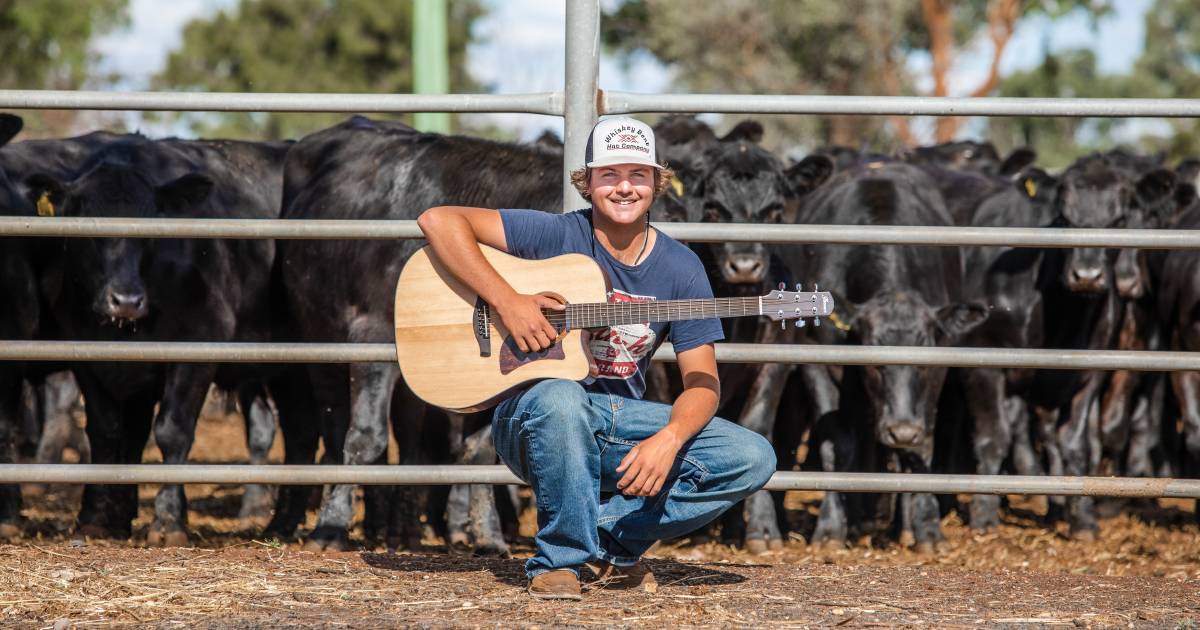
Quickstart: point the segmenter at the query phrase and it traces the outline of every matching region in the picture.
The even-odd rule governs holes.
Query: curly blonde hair
[[[584,200],[591,201],[589,189],[589,169],[586,167],[581,167],[571,171],[570,178],[572,184]],[[656,198],[666,190],[675,175],[674,171],[663,162],[658,170],[656,168],[654,191],[653,195]]]

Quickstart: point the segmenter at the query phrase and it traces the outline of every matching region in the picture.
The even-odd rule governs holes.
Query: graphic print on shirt
[[[654,348],[656,336],[648,321],[644,323],[627,324],[596,330],[592,336],[589,347],[594,359],[595,371],[592,375],[596,378],[621,379],[628,379],[636,375],[638,362]],[[614,288],[609,300],[611,302],[641,302],[654,301],[656,297],[633,295]]]

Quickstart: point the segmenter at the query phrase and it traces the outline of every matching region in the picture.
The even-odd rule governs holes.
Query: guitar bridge
[[[490,309],[488,305],[481,297],[477,297],[473,315],[473,325],[475,337],[479,346],[480,356],[485,357],[489,357],[491,353],[490,318]]]

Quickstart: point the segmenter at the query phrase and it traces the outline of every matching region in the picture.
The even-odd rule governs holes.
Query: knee
[[[579,429],[590,434],[586,412],[588,401],[587,393],[579,383],[573,381],[558,379],[553,379],[540,382],[531,388],[522,396],[526,398],[524,406],[527,414],[522,427],[528,431],[535,432],[540,426],[552,427],[557,434],[563,434],[574,429]]]
[[[775,472],[777,467],[777,459],[774,449],[768,440],[756,432],[741,428],[741,435],[732,454],[732,471],[735,476],[737,486],[741,489],[748,492],[756,491],[764,486]]]

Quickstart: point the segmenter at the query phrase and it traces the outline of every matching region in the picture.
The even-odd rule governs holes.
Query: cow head
[[[64,216],[149,218],[180,213],[183,209],[206,200],[214,183],[203,175],[189,174],[157,187],[142,174],[126,165],[101,162],[70,183],[62,183],[49,176],[34,174],[27,181],[31,196],[46,196]],[[152,310],[151,296],[147,289],[146,274],[154,265],[155,242],[143,239],[129,238],[76,238],[66,240],[67,273],[102,322],[122,326],[145,318]]]
[[[797,200],[822,183],[832,171],[832,161],[822,156],[811,156],[785,170],[778,159],[757,144],[763,130],[757,123],[743,122],[719,141],[708,145],[704,153],[704,170],[700,221],[714,223],[737,223],[776,224],[790,222],[794,217]],[[759,286],[768,278],[771,251],[762,243],[728,243],[708,245],[708,259],[726,285]]]
[[[845,319],[851,340],[867,346],[951,346],[986,320],[989,312],[983,306],[964,303],[938,307],[930,306],[918,295],[908,292],[880,293],[861,305],[838,300],[839,308],[847,313]],[[937,403],[945,377],[946,368],[903,365],[864,366],[862,370],[865,393],[872,411],[876,439],[881,445],[928,455],[932,450]]]
[[[1065,171],[1060,180],[1057,204],[1059,215],[1056,224],[1066,227],[1104,228],[1121,226],[1127,221],[1134,194],[1134,187],[1126,173],[1116,168],[1105,155],[1095,154],[1080,159]],[[1099,293],[1108,291],[1115,253],[1099,248],[1075,248],[1067,252],[1062,281],[1069,290],[1080,293]]]
[[[1144,174],[1136,183],[1132,200],[1122,227],[1133,229],[1156,229],[1168,224],[1175,212],[1177,180],[1174,172],[1159,168]],[[1145,255],[1141,250],[1130,248],[1119,249],[1114,265],[1114,278],[1118,294],[1125,299],[1140,299],[1150,288],[1150,274]]]

